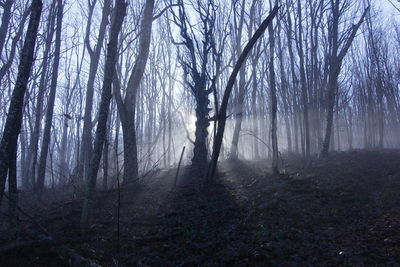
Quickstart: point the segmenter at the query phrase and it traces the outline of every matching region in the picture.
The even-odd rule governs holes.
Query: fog
[[[71,199],[78,202],[79,232],[88,233],[93,225],[93,216],[100,192],[107,194],[118,193],[118,239],[120,235],[120,221],[121,190],[129,190],[145,211],[149,202],[158,201],[153,208],[170,197],[169,191],[189,184],[198,190],[221,182],[225,188],[224,174],[233,183],[232,188],[248,188],[241,176],[252,177],[251,185],[266,182],[259,177],[289,175],[284,170],[289,169],[298,176],[313,174],[315,166],[327,164],[323,172],[332,169],[331,163],[343,157],[362,165],[360,170],[376,157],[395,161],[397,151],[400,147],[400,2],[396,0],[277,0],[271,1],[249,0],[232,1],[222,0],[101,0],[5,0],[0,3],[0,128],[0,206],[8,221],[7,226],[13,238],[21,236],[20,215],[36,221],[24,208],[33,209],[40,202],[47,208],[55,201],[62,202]],[[236,193],[249,199],[253,191]],[[160,195],[159,199],[145,195],[152,191]]]

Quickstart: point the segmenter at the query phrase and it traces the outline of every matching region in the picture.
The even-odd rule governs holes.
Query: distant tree
[[[321,157],[328,156],[329,148],[332,132],[333,119],[335,100],[337,96],[338,84],[338,78],[341,68],[343,60],[349,49],[355,37],[357,32],[364,20],[369,10],[369,6],[365,9],[357,24],[353,25],[347,38],[343,36],[339,36],[339,26],[340,18],[343,14],[343,9],[340,4],[341,0],[331,0],[331,16],[329,30],[329,41],[330,51],[328,64],[329,68],[327,85],[327,111],[326,128],[324,140],[321,153]],[[340,46],[341,42],[344,45]]]
[[[7,34],[11,17],[11,9],[14,2],[14,0],[5,0],[2,4],[3,11],[0,28],[0,55],[1,55],[3,50],[6,39]]]
[[[22,185],[24,189],[28,189],[31,185],[33,187],[36,182],[36,167],[37,163],[39,142],[44,102],[44,98],[47,87],[50,56],[53,40],[55,30],[56,8],[56,1],[53,1],[48,12],[48,17],[46,29],[46,33],[44,43],[43,59],[41,63],[42,67],[42,71],[39,80],[38,90],[36,103],[34,113],[34,126],[30,136],[30,142],[26,158],[26,164],[25,171],[22,175]]]
[[[47,159],[49,146],[51,137],[51,130],[53,118],[55,100],[58,81],[58,72],[60,60],[61,51],[61,37],[62,27],[63,11],[64,5],[62,0],[53,0],[57,2],[57,13],[56,32],[55,41],[54,60],[53,64],[51,77],[49,99],[48,98],[47,108],[43,138],[40,156],[39,160],[38,169],[37,180],[35,186],[35,190],[40,194],[44,187],[46,168]]]

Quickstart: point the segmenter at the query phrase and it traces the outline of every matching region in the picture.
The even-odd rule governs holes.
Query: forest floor
[[[70,194],[49,193],[45,208],[39,208],[38,202],[27,195],[21,194],[21,206],[32,218],[21,215],[22,238],[17,243],[8,241],[4,211],[0,218],[0,266],[99,266],[178,266],[255,266],[400,266],[400,150],[381,150],[377,151],[355,151],[334,153],[324,160],[315,160],[307,170],[301,170],[302,162],[297,156],[285,156],[283,160],[282,173],[278,176],[267,175],[266,161],[226,161],[219,166],[218,178],[215,184],[205,187],[190,186],[185,183],[185,168],[181,173],[179,187],[173,188],[175,170],[161,170],[145,178],[141,187],[134,190],[129,188],[121,190],[119,239],[117,223],[118,191],[114,189],[98,192],[93,225],[88,236],[82,236],[79,231],[80,212],[82,200]]]

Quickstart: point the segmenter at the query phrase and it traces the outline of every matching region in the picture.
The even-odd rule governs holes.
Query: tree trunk
[[[100,101],[99,112],[99,116],[97,125],[93,150],[90,163],[89,173],[86,186],[84,202],[81,217],[81,231],[86,233],[89,228],[94,204],[94,196],[96,185],[98,171],[107,130],[107,122],[109,110],[109,106],[111,101],[111,89],[118,56],[118,38],[126,12],[127,5],[124,0],[116,0],[116,2],[113,19],[110,30],[110,36],[107,48],[107,52],[104,70],[105,69],[102,92]]]
[[[207,159],[208,152],[207,147],[208,127],[210,124],[208,118],[209,110],[208,106],[210,102],[208,98],[208,93],[206,90],[206,81],[205,77],[199,77],[197,81],[195,81],[195,91],[198,92],[196,96],[196,113],[195,134],[195,138],[192,162],[192,167],[201,175],[206,175],[205,171],[207,166],[208,158]]]
[[[30,139],[30,143],[28,151],[27,162],[28,166],[26,169],[26,173],[23,173],[24,180],[26,180],[26,185],[23,184],[23,186],[26,190],[30,185],[32,189],[36,182],[36,169],[38,153],[38,148],[40,132],[42,117],[43,108],[44,96],[47,86],[48,81],[47,76],[49,56],[51,48],[52,41],[55,30],[54,26],[56,17],[55,12],[55,1],[53,1],[49,13],[49,18],[47,28],[47,34],[45,42],[45,46],[42,64],[42,71],[39,84],[37,100],[36,103],[34,128]]]
[[[124,154],[124,172],[123,179],[124,183],[137,183],[139,178],[138,169],[138,159],[136,135],[135,122],[135,116],[136,100],[140,85],[148,58],[151,38],[151,33],[153,17],[154,0],[146,0],[146,3],[140,28],[139,45],[139,53],[127,85],[125,100],[122,102],[121,93],[118,89],[115,94],[118,107],[118,111],[120,114],[122,128],[123,132]]]
[[[341,51],[339,53],[339,39],[338,35],[339,19],[340,14],[339,11],[339,0],[335,1],[337,2],[332,2],[332,26],[330,31],[331,37],[329,38],[331,42],[331,49],[332,51],[329,60],[329,74],[327,86],[328,93],[327,100],[328,105],[327,108],[327,120],[326,127],[325,136],[321,153],[321,156],[324,157],[328,155],[332,132],[334,108],[335,101],[338,83],[337,81],[340,71],[342,63],[344,57],[347,53],[355,37],[358,30],[363,22],[366,15],[369,10],[369,5],[365,10],[357,24],[353,25],[351,32],[349,36],[345,41],[345,43]]]
[[[259,39],[278,12],[279,7],[275,6],[266,19],[262,23],[259,27],[255,32],[245,47],[236,64],[229,78],[223,97],[219,111],[218,118],[218,128],[216,136],[213,143],[213,152],[211,161],[208,168],[207,179],[210,181],[213,177],[215,173],[217,165],[219,155],[222,143],[223,136],[225,128],[226,118],[227,106],[232,89],[238,73],[248,54],[257,41]]]
[[[18,224],[19,224],[18,220],[17,207],[18,202],[17,181],[17,168],[16,164],[17,158],[17,138],[13,138],[11,145],[10,143],[9,158],[9,170],[8,174],[9,196],[9,225],[11,233],[14,239],[17,239],[18,233]]]
[[[305,64],[303,46],[302,20],[301,11],[301,3],[302,2],[298,1],[299,26],[298,39],[299,37],[298,44],[298,50],[300,62],[300,75],[301,87],[303,107],[304,131],[304,139],[304,144],[303,148],[306,161],[306,164],[308,164],[310,159],[310,129],[309,125],[308,102],[308,94],[307,89],[305,69],[304,64]]]
[[[271,22],[268,27],[269,39],[270,54],[269,65],[269,84],[270,88],[271,110],[270,118],[271,122],[271,131],[272,153],[272,171],[274,175],[279,173],[278,167],[278,163],[279,157],[278,153],[277,126],[277,104],[275,72],[274,67],[274,61],[275,39],[273,27],[273,22]]]
[[[243,109],[244,102],[245,96],[246,82],[245,77],[246,79],[246,72],[245,68],[241,68],[239,73],[238,92],[237,97],[236,104],[234,108],[234,113],[235,123],[232,140],[231,146],[230,157],[232,159],[238,159],[238,146],[240,133],[242,125],[243,115],[244,110]],[[234,10],[235,22],[235,28],[237,29],[235,37],[236,37],[235,44],[236,54],[237,58],[242,52],[241,42],[242,40],[242,33],[244,21],[245,7],[245,1],[242,1],[242,6],[240,14],[239,22],[238,26],[236,23],[236,13]]]
[[[57,0],[57,13],[56,34],[55,43],[54,60],[53,64],[49,98],[47,106],[45,125],[41,150],[39,162],[38,166],[38,170],[37,181],[35,186],[35,190],[40,194],[44,188],[45,177],[46,171],[46,166],[48,151],[49,146],[51,137],[51,129],[54,110],[54,106],[57,86],[58,76],[58,71],[60,59],[61,39],[62,26],[63,10],[64,5],[62,0]]]
[[[252,67],[253,71],[252,92],[252,98],[253,128],[253,132],[255,136],[253,139],[254,152],[254,156],[255,160],[260,158],[259,147],[259,142],[258,138],[259,133],[258,126],[258,119],[257,98],[257,77],[256,72],[257,74],[256,66],[257,62],[253,58]]]
[[[16,155],[17,147],[16,148],[18,136],[20,132],[22,120],[23,103],[31,69],[34,59],[33,57],[40,18],[42,10],[42,0],[33,0],[31,6],[31,15],[23,47],[21,52],[20,61],[17,78],[12,96],[4,129],[0,145],[0,206],[4,192],[7,175],[7,173],[15,160],[9,156]]]
[[[3,12],[1,21],[0,32],[0,57],[1,57],[4,46],[5,43],[8,30],[9,23],[11,18],[11,9],[14,2],[14,0],[6,0],[3,4]]]
[[[283,55],[283,50],[281,40],[279,36],[278,39],[278,55],[280,68],[281,84],[281,96],[284,108],[284,117],[286,133],[287,141],[287,146],[288,152],[292,152],[292,139],[290,121],[290,113],[289,100],[288,85],[286,75],[284,62]],[[279,31],[281,29],[280,24],[280,22],[278,22],[279,27]]]
[[[94,85],[96,76],[98,69],[100,57],[106,33],[107,26],[109,22],[108,19],[111,12],[111,8],[112,0],[105,0],[104,3],[97,41],[94,51],[91,47],[89,39],[90,35],[91,22],[94,10],[94,6],[95,2],[89,6],[89,14],[86,29],[85,46],[89,53],[90,57],[89,75],[88,77],[85,104],[84,121],[82,137],[81,154],[81,160],[78,166],[78,177],[79,181],[83,181],[83,177],[87,178],[92,149],[92,115],[94,91]]]

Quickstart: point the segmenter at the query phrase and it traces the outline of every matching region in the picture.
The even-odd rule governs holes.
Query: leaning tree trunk
[[[58,76],[58,71],[60,59],[61,39],[62,24],[63,12],[63,5],[62,0],[57,0],[57,16],[56,31],[55,46],[54,59],[52,73],[50,88],[49,100],[48,100],[44,132],[38,168],[37,179],[35,186],[35,190],[40,194],[44,187],[45,176],[48,151],[51,137],[51,129],[54,110],[54,106],[57,86]]]
[[[96,131],[95,139],[92,156],[91,158],[85,193],[85,197],[81,217],[81,231],[86,233],[90,225],[92,212],[94,204],[94,195],[96,184],[98,171],[104,143],[106,137],[107,127],[107,122],[109,110],[109,106],[111,101],[111,90],[114,74],[115,76],[115,68],[118,56],[118,38],[126,12],[127,5],[124,0],[117,0],[114,12],[113,21],[110,30],[110,40],[108,44],[106,60],[104,69],[105,69],[102,92],[99,109],[99,116]]]
[[[33,57],[40,18],[42,10],[42,0],[33,0],[31,6],[31,14],[29,24],[27,29],[26,38],[21,52],[20,61],[17,78],[11,100],[0,146],[0,206],[4,192],[7,174],[13,161],[12,157],[16,155],[17,147],[17,140],[20,132],[22,121],[23,103],[31,69],[34,59]]]
[[[218,117],[218,126],[217,133],[214,139],[213,146],[213,152],[211,161],[208,168],[207,179],[209,181],[212,179],[215,173],[219,156],[223,138],[225,128],[227,107],[230,95],[238,73],[246,58],[250,51],[257,41],[262,35],[275,16],[278,14],[279,7],[276,5],[265,20],[262,23],[253,35],[245,47],[236,64],[230,76],[224,93],[219,112]]]
[[[39,84],[35,110],[35,117],[34,126],[33,130],[31,134],[30,141],[27,158],[26,162],[28,166],[25,168],[26,172],[22,174],[22,185],[25,190],[29,187],[33,187],[36,181],[36,170],[38,151],[39,138],[41,126],[43,107],[43,101],[48,82],[47,76],[48,72],[48,66],[49,58],[54,31],[55,17],[54,13],[55,5],[54,1],[49,12],[49,17],[47,27],[47,33],[45,41],[45,47],[43,56],[42,67],[42,71]]]

